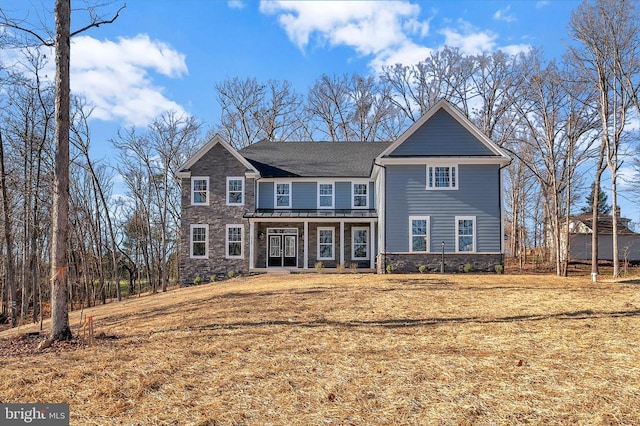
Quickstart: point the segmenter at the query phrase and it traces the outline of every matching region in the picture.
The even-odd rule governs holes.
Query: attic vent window
[[[454,165],[429,165],[427,168],[427,189],[434,190],[453,190],[458,189],[458,183],[457,169],[459,168]]]

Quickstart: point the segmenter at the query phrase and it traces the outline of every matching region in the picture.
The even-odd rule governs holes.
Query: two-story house
[[[319,261],[328,269],[357,264],[358,270],[385,271],[388,264],[400,272],[416,272],[421,264],[429,270],[441,271],[443,258],[446,271],[458,271],[468,263],[478,270],[494,270],[495,265],[502,264],[503,242],[502,169],[511,159],[454,107],[442,100],[393,142],[278,142],[262,141],[237,151],[219,136],[215,136],[181,168],[178,175],[182,180],[182,233],[180,249],[180,276],[183,283],[191,283],[197,274],[202,277],[234,271],[242,273],[284,270],[312,270]]]

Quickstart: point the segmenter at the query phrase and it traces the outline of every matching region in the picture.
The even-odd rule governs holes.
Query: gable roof
[[[593,233],[593,221],[591,213],[574,216],[570,221],[570,228],[572,233],[579,234],[589,234]],[[605,215],[603,216],[598,216],[597,224],[598,228],[598,235],[609,235],[613,234],[613,221],[611,215]],[[618,235],[640,235],[630,229],[629,226],[630,219],[618,217],[617,226],[617,231]]]
[[[219,134],[215,134],[212,138],[185,163],[179,167],[178,171],[176,174],[178,178],[190,178],[190,168],[198,161],[212,148],[218,143],[234,156],[241,164],[247,168],[249,174],[254,174],[259,175],[259,171],[249,162],[238,153],[238,151],[225,141]]]
[[[250,162],[255,169],[259,170],[262,177],[351,177],[368,178],[371,174],[375,158],[392,143],[387,142],[274,142],[265,140],[241,149],[238,153]]]
[[[506,153],[485,135],[455,107],[445,100],[441,100],[437,103],[408,129],[379,156],[388,158],[399,157],[481,157],[507,164],[511,159]],[[435,146],[443,142],[443,138],[452,138],[456,141],[457,145],[447,143],[450,139],[445,139],[445,145]],[[426,148],[432,148],[432,152],[425,152],[417,153],[416,148],[423,150]],[[402,149],[405,143],[416,145],[410,149]],[[452,122],[459,125],[454,127],[450,126]]]

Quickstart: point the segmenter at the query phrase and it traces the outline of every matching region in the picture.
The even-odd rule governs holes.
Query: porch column
[[[249,268],[251,269],[255,268],[254,257],[254,247],[255,237],[254,239],[255,231],[255,224],[250,218],[249,223]]]
[[[304,257],[303,265],[306,270],[309,266],[308,257],[308,221],[306,220],[304,221],[303,240],[303,259]]]
[[[340,221],[340,264],[343,265],[345,264],[345,249],[344,228],[344,221]]]
[[[369,250],[370,251],[369,255],[370,259],[370,268],[374,270],[375,264],[375,255],[377,251],[374,248],[375,222],[371,220],[370,225]]]

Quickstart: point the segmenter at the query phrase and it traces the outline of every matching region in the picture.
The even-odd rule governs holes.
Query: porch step
[[[289,269],[271,268],[266,268],[267,275],[268,274],[291,274],[291,272]]]

